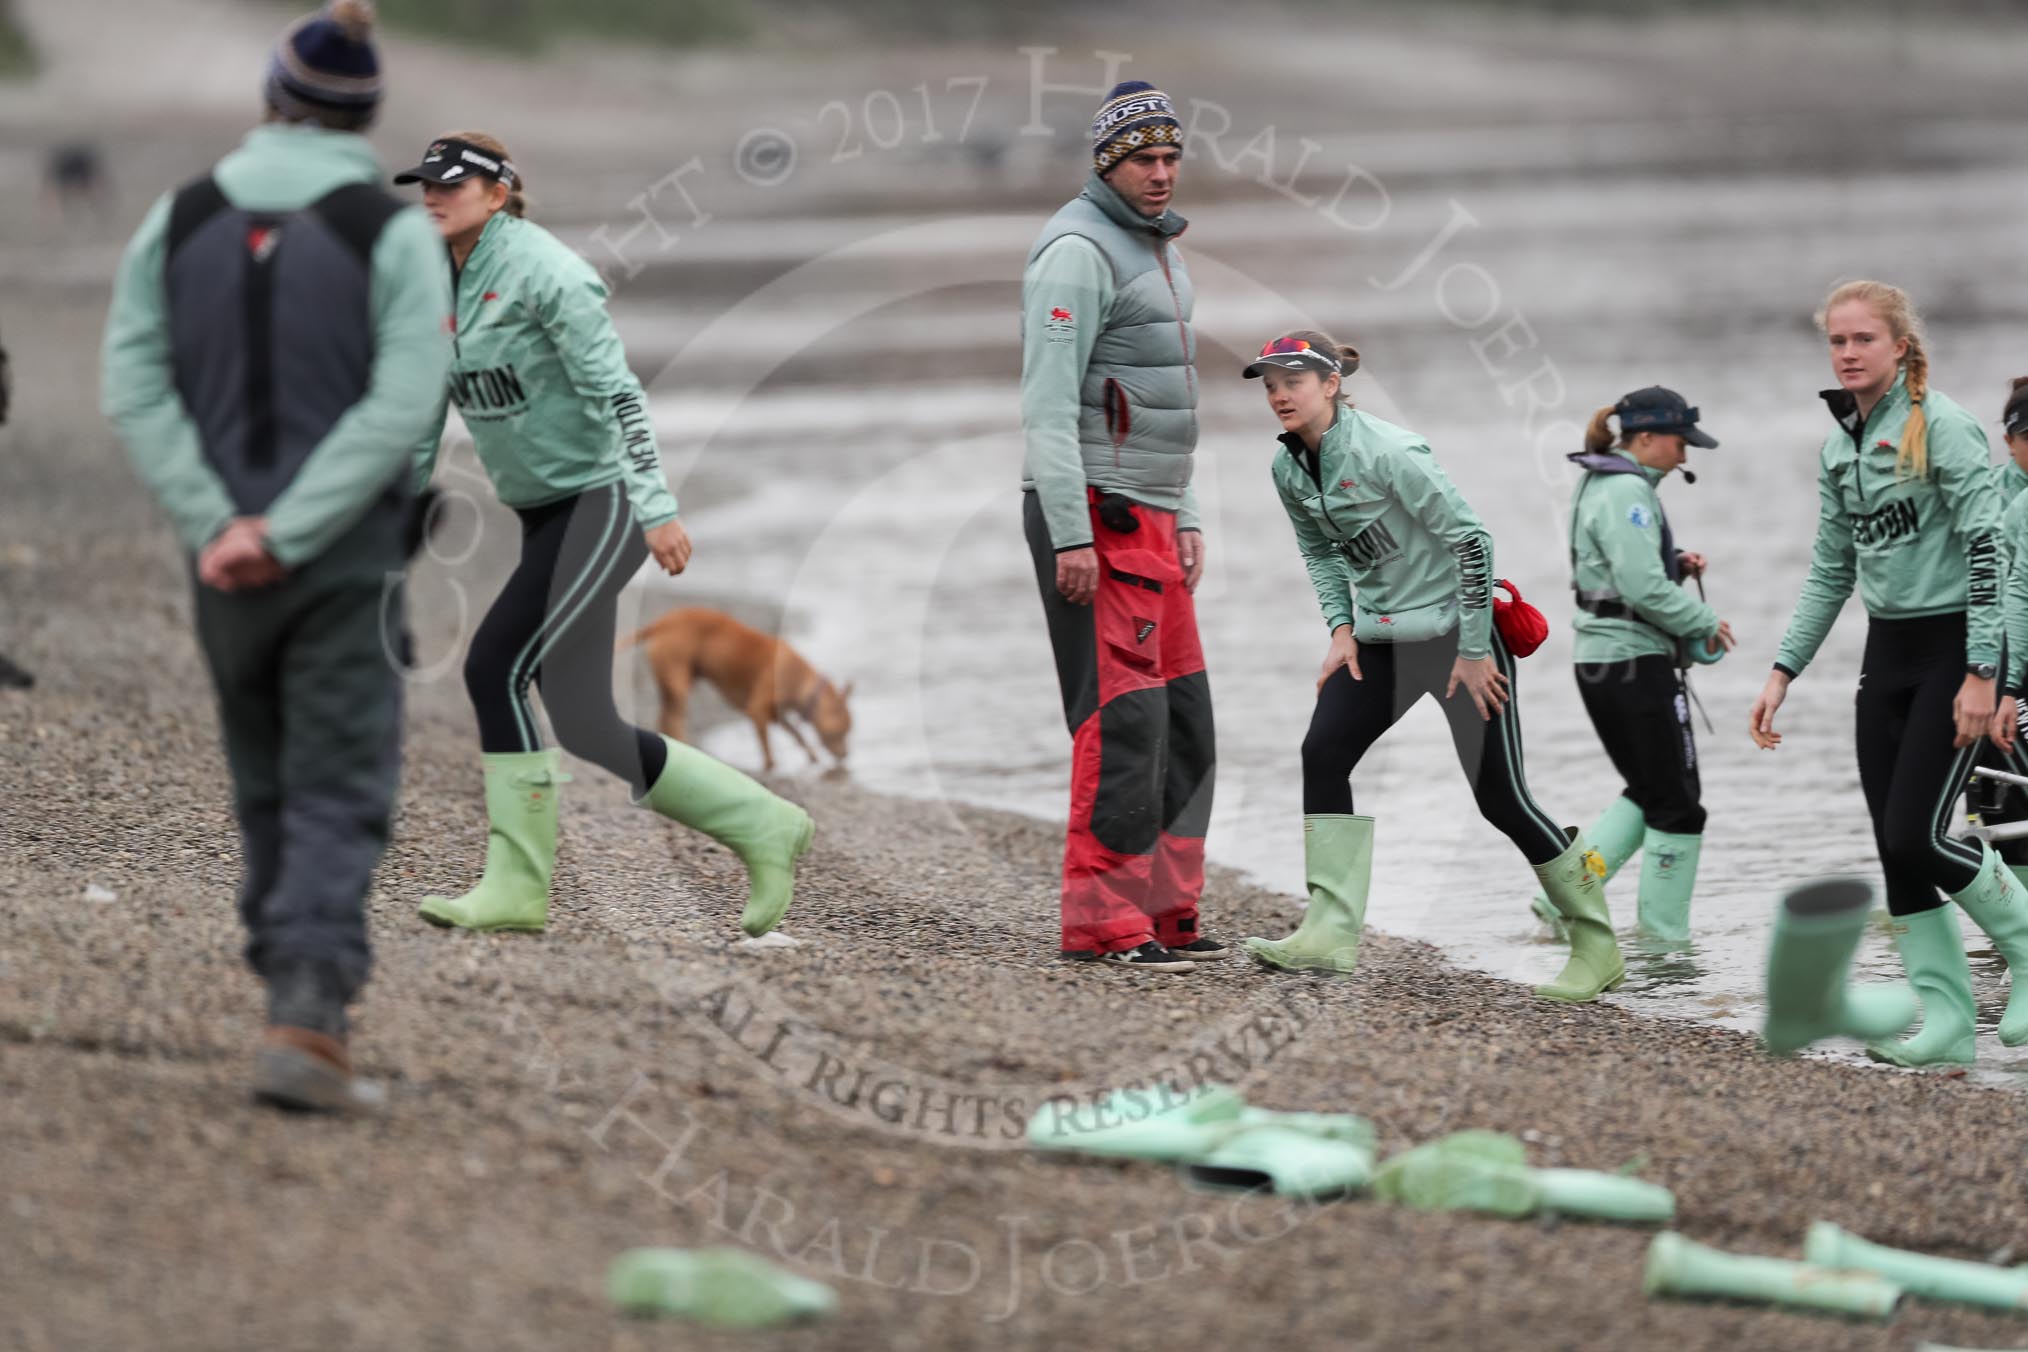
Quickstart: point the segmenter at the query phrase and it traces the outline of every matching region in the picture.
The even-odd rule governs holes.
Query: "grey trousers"
[[[195,629],[213,675],[243,848],[244,872],[238,905],[248,933],[246,960],[264,978],[298,963],[315,967],[331,993],[349,1001],[365,982],[372,964],[363,906],[371,876],[386,846],[399,771],[403,637],[400,574],[320,576],[316,564],[279,586],[232,594],[196,586]]]

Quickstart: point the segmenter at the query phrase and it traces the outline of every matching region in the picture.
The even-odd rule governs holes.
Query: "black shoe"
[[[34,686],[34,676],[16,665],[4,656],[0,656],[0,688],[9,689],[28,689]]]
[[[1062,956],[1073,961],[1092,962],[1140,971],[1181,973],[1194,970],[1195,963],[1152,940],[1137,947],[1103,954],[1088,950],[1064,950]]]
[[[1209,936],[1199,935],[1186,944],[1170,945],[1170,951],[1178,956],[1195,961],[1205,961],[1221,959],[1231,956],[1233,949],[1225,943]]]

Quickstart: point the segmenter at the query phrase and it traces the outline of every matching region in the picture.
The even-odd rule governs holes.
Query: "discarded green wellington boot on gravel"
[[[1620,985],[1624,978],[1624,962],[1615,939],[1604,890],[1605,861],[1590,849],[1584,837],[1571,828],[1571,841],[1562,854],[1534,870],[1551,902],[1568,927],[1572,953],[1555,981],[1533,989],[1540,998],[1576,1003],[1589,1002]]]
[[[1975,1060],[1976,1028],[1969,969],[1955,912],[1947,905],[1890,920],[1905,970],[1921,1001],[1922,1025],[1912,1037],[1896,1042],[1872,1042],[1866,1053],[1875,1060],[1912,1068],[1935,1064],[1971,1064]]]
[[[1306,878],[1310,899],[1295,932],[1278,941],[1252,937],[1243,941],[1248,952],[1262,964],[1284,970],[1350,973],[1355,970],[1371,878],[1374,818],[1347,814],[1305,814],[1304,823]]]
[[[1815,1221],[1808,1229],[1804,1260],[1823,1267],[1872,1271],[1924,1298],[2017,1311],[2028,1307],[2028,1270],[1923,1254],[1871,1243],[1829,1222]]]
[[[1877,1041],[1906,1031],[1921,1014],[1914,991],[1900,984],[1847,987],[1848,973],[1872,906],[1873,887],[1861,878],[1827,878],[1792,888],[1777,907],[1767,965],[1764,1043],[1773,1055],[1788,1056],[1823,1038],[1841,1036]]]
[[[1407,1151],[1385,1162],[1375,1180],[1375,1194],[1418,1209],[1476,1211],[1516,1218],[1542,1212],[1637,1223],[1664,1223],[1674,1217],[1675,1199],[1669,1189],[1641,1180],[1590,1170],[1532,1168],[1526,1164],[1525,1147],[1509,1134],[1467,1130]]]
[[[669,755],[664,770],[640,802],[665,817],[702,832],[740,855],[749,873],[749,896],[741,920],[746,934],[757,937],[776,927],[793,898],[796,864],[809,848],[816,828],[803,808],[773,793],[752,778],[690,746],[665,736]]]
[[[1646,828],[1642,810],[1623,794],[1610,804],[1583,835],[1606,864],[1605,882],[1610,883],[1624,865],[1642,846]],[[1558,941],[1568,941],[1567,925],[1549,902],[1546,892],[1538,891],[1531,903],[1532,911]]]
[[[1904,1289],[1873,1272],[1834,1269],[1777,1258],[1726,1253],[1694,1242],[1675,1232],[1662,1232],[1650,1244],[1642,1288],[1647,1295],[1707,1296],[1825,1310],[1857,1316],[1885,1319],[1892,1315]]]
[[[1223,1086],[1206,1086],[1195,1092],[1176,1090],[1170,1093],[1117,1090],[1095,1105],[1046,1101],[1031,1117],[1026,1132],[1030,1145],[1038,1149],[1177,1163],[1198,1157],[1248,1110],[1239,1091]]]
[[[540,931],[545,929],[557,842],[558,785],[568,781],[555,748],[528,753],[487,754],[483,757],[486,808],[489,822],[485,870],[479,884],[460,897],[427,896],[418,908],[420,916],[433,924],[483,931]]]
[[[1685,944],[1690,938],[1689,918],[1703,836],[1650,830],[1645,834],[1642,850],[1642,869],[1636,898],[1639,933],[1667,944]]]
[[[2004,1046],[2018,1046],[2028,1041],[2028,891],[1989,843],[1984,845],[1981,869],[1972,884],[1952,897],[1992,942],[2008,965],[2011,985],[2007,1006],[1999,1026],[1999,1037]]]
[[[624,1312],[641,1315],[670,1315],[721,1328],[759,1328],[832,1314],[837,1304],[836,1292],[825,1284],[799,1277],[745,1251],[724,1247],[703,1249],[639,1248],[626,1251],[613,1260],[608,1273],[609,1300]]]
[[[1371,1180],[1375,1158],[1370,1138],[1363,1142],[1317,1132],[1270,1120],[1251,1125],[1243,1119],[1228,1135],[1186,1166],[1186,1174],[1192,1183],[1207,1189],[1251,1191],[1268,1190],[1279,1196],[1322,1197],[1337,1196],[1364,1188]]]

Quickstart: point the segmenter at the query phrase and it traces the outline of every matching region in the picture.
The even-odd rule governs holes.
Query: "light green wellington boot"
[[[2028,1041],[2028,892],[2010,868],[2003,863],[1990,844],[1985,844],[1980,872],[1972,884],[1952,897],[1988,937],[2006,961],[2010,973],[2011,987],[2007,1007],[1998,1029],[2003,1045],[2018,1046]]]
[[[1478,1211],[1515,1218],[1546,1212],[1636,1223],[1665,1223],[1675,1215],[1675,1200],[1668,1189],[1646,1181],[1589,1170],[1530,1168],[1522,1141],[1508,1134],[1468,1129],[1405,1151],[1383,1164],[1373,1181],[1376,1195],[1417,1209]]]
[[[1643,862],[1637,898],[1638,926],[1643,935],[1670,944],[1684,944],[1690,939],[1689,914],[1701,850],[1702,836],[1671,833],[1650,829],[1646,833],[1642,848]]]
[[[774,794],[752,778],[690,746],[664,736],[669,755],[664,770],[639,803],[676,822],[700,831],[739,854],[749,873],[749,897],[741,917],[745,933],[757,937],[776,927],[793,898],[796,863],[809,849],[815,831],[813,820],[802,808]]]
[[[571,778],[560,771],[560,752],[548,749],[530,753],[489,754],[483,757],[486,806],[489,826],[484,874],[475,888],[459,897],[427,896],[418,908],[422,918],[434,924],[483,931],[542,931],[546,925],[550,885],[557,845],[558,786]]]
[[[1826,1037],[1847,1036],[1865,1040],[1885,1039],[1907,1030],[1921,1012],[1914,992],[1900,985],[1847,986],[1848,973],[1871,908],[1873,888],[1860,878],[1827,878],[1790,889],[1777,908],[1767,966],[1764,1044],[1774,1056],[1788,1056]]]
[[[1583,836],[1571,828],[1571,842],[1562,854],[1534,869],[1548,898],[1569,929],[1571,954],[1555,982],[1536,987],[1534,993],[1541,998],[1574,1003],[1590,1002],[1619,985],[1624,978],[1624,963],[1615,938],[1604,890],[1605,861],[1589,847]]]
[[[1868,1044],[1867,1054],[1875,1060],[1910,1067],[1938,1064],[1971,1064],[1975,1058],[1975,1013],[1968,966],[1956,913],[1946,905],[1912,915],[1892,918],[1891,925],[1905,970],[1921,1001],[1922,1024],[1915,1036],[1896,1042]]]
[[[1607,870],[1603,881],[1608,883],[1642,845],[1646,825],[1641,809],[1624,795],[1614,799],[1585,833],[1585,838],[1604,861]],[[1532,910],[1558,941],[1567,941],[1569,936],[1565,923],[1552,906],[1545,892],[1538,890],[1531,903]]]
[[[699,1249],[641,1248],[624,1251],[608,1268],[609,1301],[626,1313],[649,1316],[675,1316],[718,1328],[753,1329],[825,1317],[835,1312],[838,1302],[835,1290],[823,1283],[802,1278],[754,1254],[727,1247]]]
[[[1246,937],[1243,945],[1258,962],[1283,970],[1349,973],[1355,970],[1371,879],[1374,819],[1368,816],[1341,814],[1307,814],[1304,819],[1306,879],[1311,900],[1294,933],[1281,940]]]

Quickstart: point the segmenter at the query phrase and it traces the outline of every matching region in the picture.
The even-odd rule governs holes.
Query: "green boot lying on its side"
[[[1374,1180],[1375,1195],[1418,1209],[1477,1211],[1515,1218],[1543,1212],[1638,1223],[1663,1223],[1673,1218],[1676,1203],[1669,1189],[1640,1180],[1589,1170],[1531,1168],[1526,1163],[1525,1147],[1512,1135],[1470,1129],[1404,1152],[1383,1163]]]
[[[1642,848],[1646,828],[1642,809],[1622,794],[1609,805],[1583,835],[1605,862],[1606,872],[1602,881],[1609,884],[1631,857]],[[1545,891],[1538,890],[1531,903],[1532,910],[1557,940],[1567,942],[1569,937],[1566,924],[1551,903]]]
[[[550,886],[557,846],[558,786],[571,778],[560,771],[560,753],[552,748],[530,753],[489,754],[483,757],[486,810],[489,824],[484,875],[473,889],[458,897],[427,896],[418,908],[421,916],[432,924],[482,931],[542,931],[546,925]]]
[[[1284,970],[1351,973],[1356,967],[1372,871],[1374,819],[1367,816],[1339,814],[1307,814],[1304,819],[1306,877],[1310,900],[1295,932],[1280,940],[1246,937],[1243,945],[1258,962]]]
[[[1872,1243],[1829,1222],[1815,1221],[1808,1229],[1804,1253],[1806,1261],[1823,1267],[1872,1271],[1924,1298],[1979,1305],[1997,1309],[2018,1311],[2028,1307],[2028,1270],[1923,1254]]]
[[[1698,1244],[1674,1232],[1662,1232],[1651,1241],[1642,1286],[1647,1295],[1714,1297],[1770,1303],[1882,1319],[1891,1317],[1904,1292],[1901,1287],[1872,1272],[1834,1269],[1772,1257],[1728,1253]]]
[[[1859,878],[1830,878],[1807,883],[1786,893],[1777,909],[1768,957],[1763,1038],[1768,1050],[1778,1056],[1790,1055],[1823,1038],[1841,1036],[1877,1041],[1907,1030],[1921,1014],[1914,992],[1901,985],[1848,988],[1847,977],[1871,907],[1873,888]]]
[[[794,1275],[753,1254],[723,1247],[702,1249],[640,1248],[626,1251],[615,1259],[608,1270],[608,1296],[615,1306],[628,1314],[676,1316],[719,1328],[758,1328],[829,1315],[836,1309],[837,1295],[830,1286]]]
[[[732,850],[747,865],[750,893],[741,918],[745,933],[757,937],[776,927],[793,899],[796,865],[814,840],[814,822],[801,807],[772,793],[752,778],[690,746],[665,736],[669,756],[663,771],[640,802],[666,818],[696,829]]]

